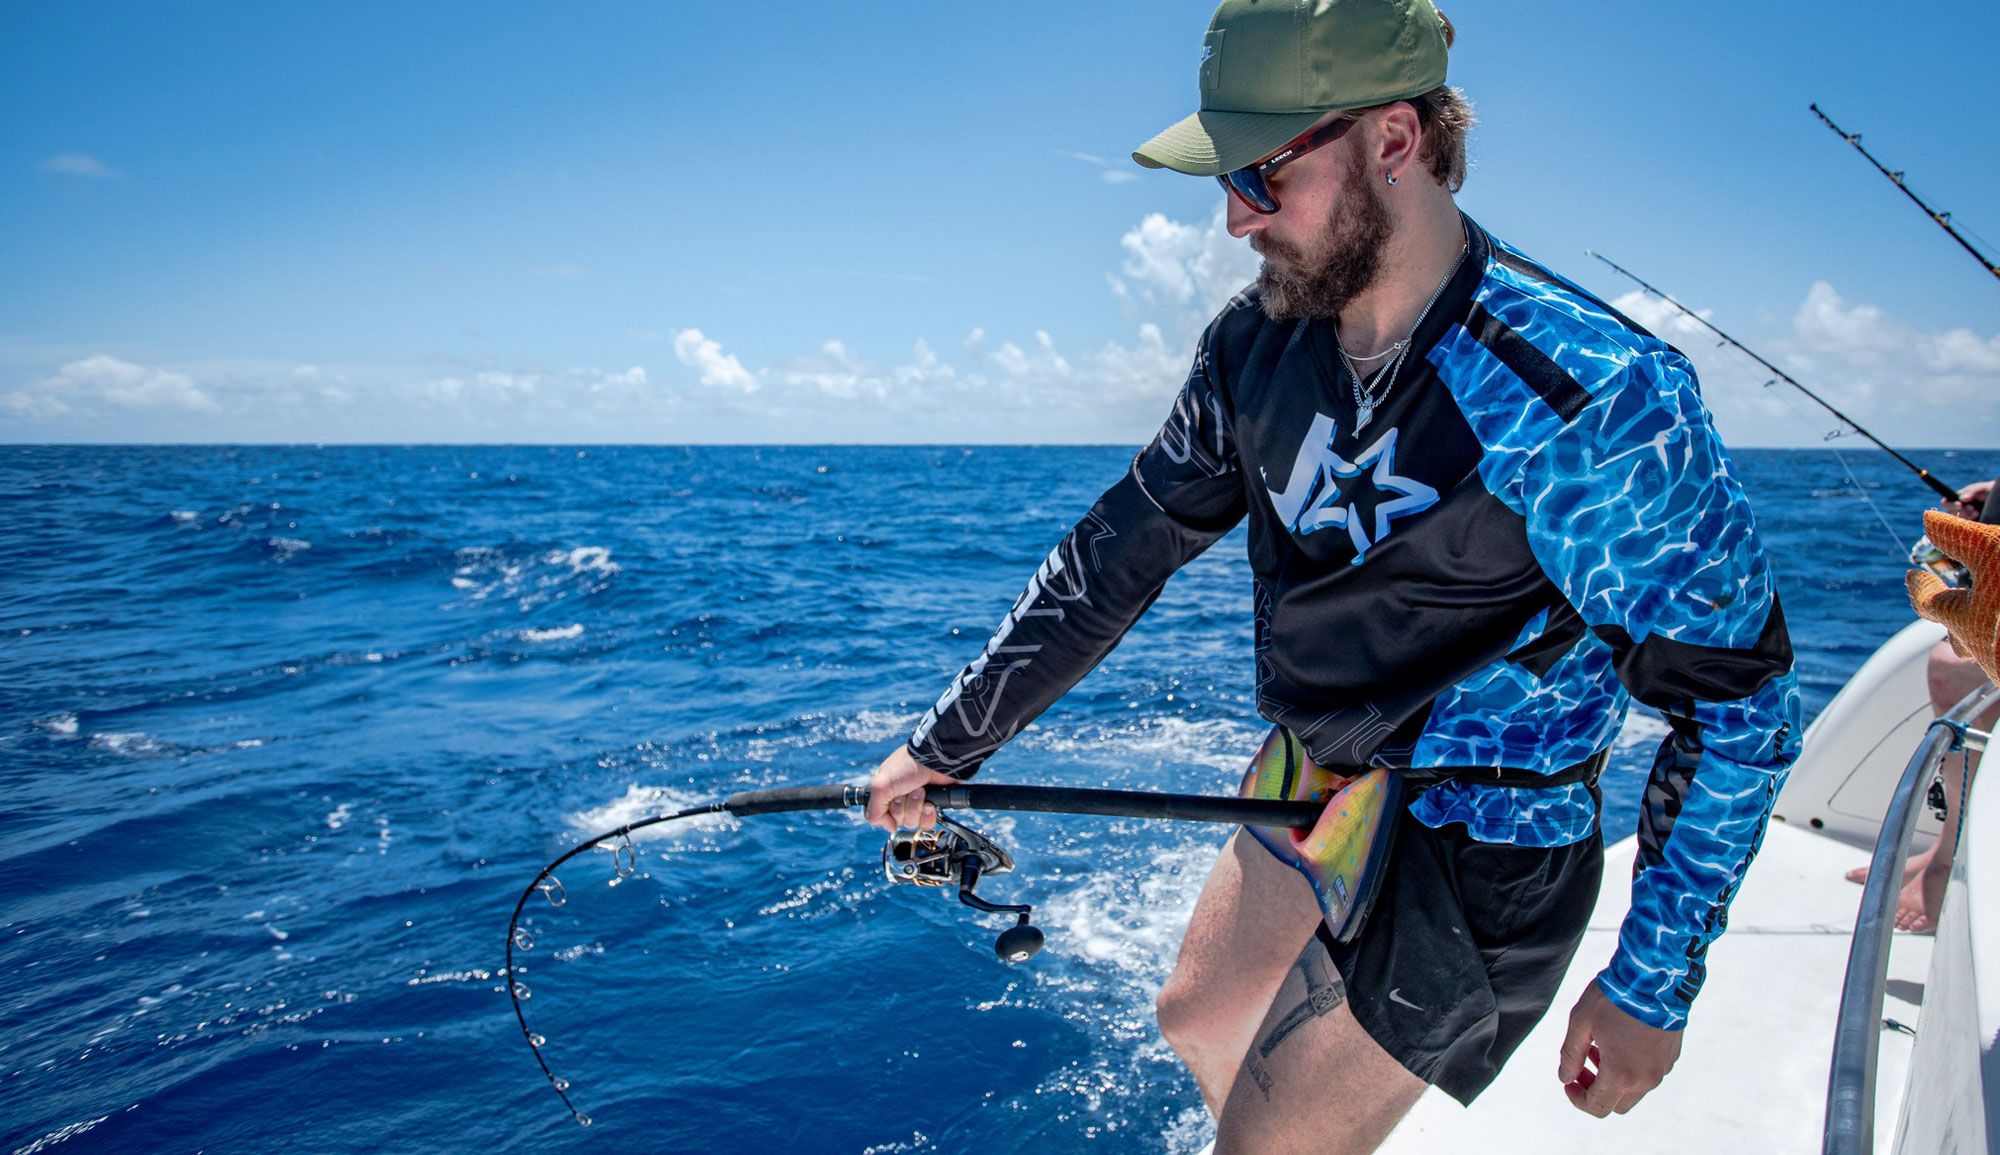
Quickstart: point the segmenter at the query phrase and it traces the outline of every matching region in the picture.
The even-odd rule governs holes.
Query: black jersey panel
[[[1538,637],[1505,656],[1507,660],[1521,666],[1539,678],[1545,678],[1554,667],[1588,632],[1580,613],[1566,601],[1561,601],[1551,610],[1549,619]]]
[[[1298,553],[1279,568],[1276,594],[1264,588],[1262,602],[1291,625],[1286,631],[1258,630],[1260,713],[1295,730],[1315,758],[1330,764],[1361,764],[1400,752],[1391,735],[1418,731],[1429,704],[1444,689],[1508,653],[1534,615],[1561,603],[1560,595],[1525,545],[1522,518],[1468,476],[1435,507],[1397,528],[1372,548],[1364,564],[1326,568]]]
[[[1486,347],[1538,395],[1565,422],[1573,421],[1591,399],[1591,395],[1567,371],[1479,304],[1474,304],[1465,321],[1465,326],[1478,343]]]
[[[1613,649],[1615,668],[1636,699],[1657,709],[1685,711],[1687,703],[1700,700],[1729,701],[1747,698],[1792,668],[1793,654],[1780,603],[1774,598],[1763,628],[1754,646],[1748,649],[1709,646],[1683,642],[1657,634],[1636,645],[1623,628],[1614,626],[1595,627],[1594,632]]]

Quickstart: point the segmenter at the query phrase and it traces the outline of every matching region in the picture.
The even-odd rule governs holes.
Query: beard
[[[1391,229],[1387,207],[1357,158],[1349,167],[1343,195],[1334,203],[1318,235],[1303,246],[1273,239],[1267,231],[1253,234],[1250,245],[1264,260],[1256,280],[1264,312],[1275,321],[1333,317],[1377,280]]]

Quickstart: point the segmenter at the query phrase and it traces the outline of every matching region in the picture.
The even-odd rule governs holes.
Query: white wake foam
[[[311,543],[303,539],[283,537],[273,537],[266,542],[274,551],[274,561],[280,563],[288,561],[299,554],[313,547]]]
[[[624,795],[599,807],[572,813],[566,820],[571,829],[585,837],[659,814],[670,813],[706,803],[713,799],[673,788],[633,784]],[[732,831],[738,828],[737,820],[726,814],[714,814],[646,828],[631,834],[634,841],[685,841],[692,835]]]
[[[592,592],[622,570],[607,547],[588,545],[565,549],[548,549],[514,558],[493,547],[468,547],[455,550],[451,585],[473,602],[494,598],[513,598],[524,611],[558,597],[566,596],[581,583],[585,592]]]
[[[526,629],[519,631],[518,636],[523,642],[538,643],[575,639],[585,633],[585,627],[581,624],[574,623],[567,626],[544,629]]]

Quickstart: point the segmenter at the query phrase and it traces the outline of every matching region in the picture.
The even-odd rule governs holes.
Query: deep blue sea
[[[939,892],[888,887],[879,873],[880,833],[841,813],[711,821],[641,842],[638,874],[616,886],[609,856],[594,851],[562,870],[567,906],[531,905],[538,947],[525,958],[529,1017],[594,1127],[578,1128],[542,1078],[512,1017],[499,972],[508,911],[537,868],[593,830],[749,787],[856,780],[893,746],[986,637],[1044,553],[1125,465],[1127,448],[0,447],[0,1104],[0,1151],[1022,1151],[1191,1152],[1209,1136],[1194,1086],[1156,1035],[1150,1004],[1224,829],[1095,819],[974,816],[1017,855],[1020,871],[981,887],[992,899],[1034,901],[1049,948],[1024,966],[995,961],[993,928]],[[1227,793],[1262,733],[1251,704],[1249,579],[1239,535],[1187,568],[1113,656],[989,767],[989,779]],[[1891,533],[1830,451],[1744,451],[1735,455],[1777,567],[1811,711],[1907,620],[1902,557],[1930,495],[1878,451],[1844,451]],[[1607,833],[1631,828],[1642,771],[1663,726],[1635,717],[1607,780]],[[1917,454],[1954,485],[2000,474],[2000,452]]]

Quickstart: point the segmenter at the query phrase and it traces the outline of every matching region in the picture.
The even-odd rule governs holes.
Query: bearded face
[[[1252,235],[1250,245],[1264,260],[1256,282],[1266,314],[1277,321],[1332,317],[1377,280],[1392,225],[1382,195],[1366,177],[1358,151],[1349,160],[1342,196],[1334,203],[1316,236],[1299,245],[1276,239],[1264,230]]]

